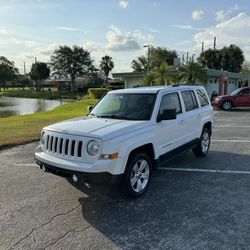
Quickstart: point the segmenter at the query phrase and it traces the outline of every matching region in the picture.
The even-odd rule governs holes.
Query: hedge
[[[112,89],[106,88],[89,88],[88,91],[88,93],[90,97],[90,99],[99,99],[104,95]]]

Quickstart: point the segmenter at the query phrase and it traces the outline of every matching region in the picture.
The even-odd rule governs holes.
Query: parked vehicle
[[[214,105],[222,109],[227,110],[231,110],[232,108],[243,107],[250,107],[250,87],[242,87],[244,88],[240,88],[234,91],[229,95],[219,96],[216,98],[215,99]]]
[[[88,116],[66,121],[45,127],[42,131],[40,144],[35,151],[35,160],[41,169],[71,178],[76,182],[80,180],[89,181],[118,181],[130,196],[137,197],[145,193],[150,183],[152,170],[161,164],[186,151],[192,149],[196,156],[206,156],[209,150],[212,131],[213,109],[210,103],[209,98],[204,88],[200,86],[185,86],[157,87],[147,87],[110,91],[92,110]]]

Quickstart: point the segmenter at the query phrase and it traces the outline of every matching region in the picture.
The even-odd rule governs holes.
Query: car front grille
[[[79,161],[87,163],[93,163],[98,159],[99,155],[95,157],[93,157],[89,156],[86,150],[86,146],[89,141],[94,139],[85,137],[67,134],[51,131],[44,131],[43,138],[42,148],[43,152],[56,157],[68,160]]]

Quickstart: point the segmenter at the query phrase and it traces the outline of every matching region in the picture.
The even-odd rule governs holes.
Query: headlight
[[[41,145],[44,145],[45,141],[45,133],[44,130],[41,134],[40,141]]]
[[[91,140],[87,145],[87,151],[90,156],[96,156],[99,152],[100,154],[101,146],[101,145],[99,141],[95,140]]]

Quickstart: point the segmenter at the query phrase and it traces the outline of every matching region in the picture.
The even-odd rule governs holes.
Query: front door
[[[158,153],[159,155],[163,155],[172,150],[182,145],[181,139],[184,133],[185,133],[185,129],[181,126],[183,126],[183,115],[179,96],[178,92],[173,92],[175,93],[171,93],[163,95],[161,101],[159,112],[160,113],[167,109],[176,109],[177,117],[176,119],[172,120],[164,120],[159,122],[156,127],[155,135],[157,143],[156,142]]]
[[[235,97],[235,103],[236,107],[250,107],[250,89],[244,89],[236,96]]]

